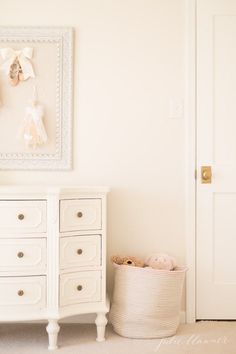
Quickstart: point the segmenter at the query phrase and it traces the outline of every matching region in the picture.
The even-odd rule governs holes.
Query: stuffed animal
[[[152,268],[162,270],[174,270],[176,267],[177,266],[175,258],[170,256],[166,254],[152,254],[154,255],[150,255],[145,261],[145,265]]]
[[[123,257],[117,256],[112,256],[111,259],[112,262],[117,264],[120,265],[126,265],[138,267],[144,267],[144,262],[142,260],[132,256],[127,256]]]

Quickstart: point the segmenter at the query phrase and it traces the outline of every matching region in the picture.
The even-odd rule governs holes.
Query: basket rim
[[[146,273],[160,274],[164,274],[173,275],[177,273],[183,273],[187,271],[189,269],[185,266],[180,266],[173,270],[164,270],[156,269],[149,267],[138,267],[127,265],[120,265],[116,263],[112,262],[112,264],[115,269],[119,269],[125,271],[141,272]]]

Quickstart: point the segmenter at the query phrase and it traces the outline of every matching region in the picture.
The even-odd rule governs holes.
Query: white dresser
[[[97,341],[104,341],[106,321],[106,314],[109,310],[109,303],[106,297],[106,202],[107,188],[53,187],[28,187],[0,186],[0,322],[16,321],[48,320],[47,330],[49,338],[49,350],[57,349],[57,338],[59,330],[58,320],[63,318],[80,314],[96,313]]]

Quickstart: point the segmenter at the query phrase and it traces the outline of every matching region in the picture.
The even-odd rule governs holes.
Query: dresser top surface
[[[49,195],[53,194],[58,195],[68,195],[68,196],[76,194],[77,195],[102,194],[107,194],[110,189],[105,186],[84,186],[70,185],[72,186],[64,185],[54,185],[56,186],[48,185],[0,185],[0,197],[4,195],[41,195]]]

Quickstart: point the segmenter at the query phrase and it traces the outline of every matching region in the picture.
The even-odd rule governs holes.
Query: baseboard
[[[95,323],[96,314],[86,314],[84,315],[80,315],[67,318],[60,321],[60,323],[80,324],[88,324]]]
[[[84,315],[80,315],[67,318],[60,321],[60,323],[77,324],[94,324],[95,322],[96,314],[86,314]],[[185,311],[181,311],[180,314],[180,322],[181,324],[185,324],[186,322],[186,313]],[[31,321],[27,323],[46,323],[46,321]],[[108,320],[109,322],[109,317]]]
[[[96,315],[94,314],[86,314],[88,315],[83,315],[71,317],[72,318],[67,318],[61,321],[61,323],[65,323],[80,324],[90,324],[95,322],[95,319]],[[186,313],[185,311],[181,311],[180,314],[180,322],[181,324],[185,324],[186,322]],[[108,317],[108,321],[109,323],[109,319]]]
[[[75,323],[82,324],[89,324],[94,323],[96,315],[94,314],[89,314],[85,315],[75,316],[70,318],[66,318],[66,319],[61,321],[61,323],[72,323],[77,324]],[[186,322],[186,313],[185,311],[181,311],[180,314],[180,322],[181,324],[185,324]],[[109,323],[109,319],[108,317],[108,321]]]

